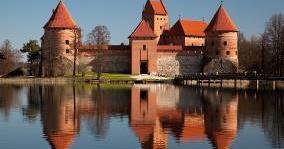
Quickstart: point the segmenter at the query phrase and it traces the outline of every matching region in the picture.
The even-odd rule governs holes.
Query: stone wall
[[[91,71],[95,70],[95,68],[100,62],[102,65],[102,71],[108,73],[130,73],[131,65],[131,54],[129,50],[111,50],[97,51],[98,50],[90,52],[80,52],[80,55],[78,60],[79,64],[84,65],[85,65],[87,71]]]
[[[197,73],[202,72],[202,69],[203,55],[196,55],[188,54],[185,52],[169,53],[171,52],[160,52],[159,54],[158,52],[157,67],[157,74],[162,75],[172,76],[177,75],[182,75],[193,74]]]

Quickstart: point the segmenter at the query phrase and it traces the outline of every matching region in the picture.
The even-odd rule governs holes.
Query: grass
[[[101,75],[101,79],[104,80],[116,80],[127,81],[134,80],[133,77],[132,79],[130,74],[125,74],[109,73],[102,73]],[[97,74],[94,72],[86,72],[84,76],[81,75],[83,74],[78,74],[77,73],[76,78],[81,79],[95,79],[97,78]],[[72,77],[72,75],[68,75],[67,77]]]

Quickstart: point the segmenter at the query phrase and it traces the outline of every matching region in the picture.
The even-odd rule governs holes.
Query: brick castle
[[[222,4],[220,6],[210,23],[198,20],[180,19],[172,26],[170,26],[169,19],[169,15],[166,7],[162,0],[147,0],[143,11],[141,20],[139,24],[129,36],[129,45],[110,45],[100,49],[93,45],[85,45],[81,43],[81,35],[80,28],[73,19],[66,7],[63,1],[60,1],[49,20],[44,27],[44,34],[42,38],[42,60],[43,58],[42,72],[43,76],[55,76],[64,75],[72,71],[74,61],[80,66],[90,70],[95,68],[93,68],[98,58],[102,60],[102,71],[112,73],[149,74],[170,76],[192,74],[204,72],[209,73],[227,73],[236,72],[238,67],[238,30]],[[75,60],[73,55],[77,55]]]

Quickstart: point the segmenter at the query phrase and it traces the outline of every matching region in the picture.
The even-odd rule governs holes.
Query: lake
[[[256,148],[260,149],[279,148],[284,148],[284,93],[280,91],[265,91],[241,90],[237,91],[228,89],[198,88],[178,86],[163,84],[151,84],[147,85],[52,85],[0,85],[0,149],[7,149],[105,149],[185,149],[190,148],[197,149]]]

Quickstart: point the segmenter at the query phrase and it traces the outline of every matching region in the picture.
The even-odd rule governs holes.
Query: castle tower
[[[209,60],[216,59],[227,60],[233,63],[237,68],[238,66],[238,30],[234,23],[228,14],[223,5],[222,3],[219,8],[208,26],[205,31],[206,37],[206,48]]]
[[[158,37],[156,40],[158,42],[160,38],[160,36],[163,32],[165,30],[169,30],[170,26],[169,23],[169,19],[167,10],[162,0],[147,0],[147,1],[142,14],[142,19],[148,22],[150,26],[154,32]]]
[[[238,95],[234,92],[230,92],[230,91],[219,94],[219,90],[208,90],[204,95],[204,109],[205,123],[206,133],[214,148],[219,149],[229,149],[237,135],[238,123]]]
[[[156,43],[157,36],[152,29],[147,21],[143,19],[139,24],[132,34],[129,36],[129,40],[131,49],[131,73],[134,74],[148,74],[155,73],[157,68],[156,69],[157,53],[157,41]]]
[[[42,38],[41,37],[42,43],[42,76],[57,76],[64,75],[67,71],[71,71],[73,69],[73,65],[74,55],[76,47],[76,43],[80,40],[80,30],[70,14],[68,10],[62,0],[61,0],[57,6],[48,22],[44,25],[44,34]]]
[[[41,91],[42,91],[43,95],[41,110],[41,120],[43,127],[43,132],[46,139],[50,145],[52,149],[69,149],[73,143],[77,135],[80,131],[80,124],[79,111],[77,110],[77,106],[76,101],[75,103],[73,99],[69,99],[72,92],[69,92],[73,90],[67,90],[62,86],[58,87],[43,87]]]

